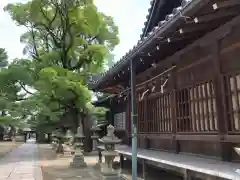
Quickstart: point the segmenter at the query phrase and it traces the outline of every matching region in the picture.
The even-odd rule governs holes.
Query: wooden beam
[[[225,8],[232,7],[238,5],[240,5],[240,1],[238,0],[228,0],[226,1],[225,1],[221,2],[223,1],[215,3],[212,5],[212,6],[214,10],[220,9],[221,8]]]
[[[161,135],[157,134],[138,134],[138,137],[142,137],[143,138],[147,136],[149,139],[173,139],[174,137],[175,136],[171,133],[167,134],[159,134]],[[146,122],[148,121],[143,121]]]
[[[185,134],[183,135],[176,135],[176,140],[187,141],[191,140],[192,141],[209,141],[216,142],[220,141],[219,136],[217,135],[206,135],[202,134],[196,135],[189,135]]]
[[[226,142],[239,143],[240,143],[240,135],[235,134],[233,135],[225,135],[224,138],[225,143]]]
[[[197,17],[194,18],[194,23],[203,23],[207,22],[212,21],[223,18],[230,16],[234,16],[240,13],[236,11],[232,11],[224,10],[222,11],[218,11],[214,13],[209,14]]]
[[[226,142],[226,143],[230,142],[235,143],[239,143],[240,141],[240,135],[224,135],[220,137],[218,134],[195,134],[191,133],[185,134],[180,134],[174,135],[174,133],[170,133],[172,134],[138,134],[138,137],[143,138],[146,136],[150,139],[155,140],[170,140],[187,141],[201,141],[218,142]]]
[[[102,89],[102,92],[117,93],[119,93],[124,89],[121,88],[120,90],[119,87],[114,86],[110,86],[112,87],[109,87]]]
[[[217,25],[213,24],[209,24],[205,23],[207,24],[201,24],[195,25],[197,24],[193,24],[190,26],[186,26],[179,29],[178,32],[181,34],[194,32],[199,31],[201,31],[213,28],[213,27]]]

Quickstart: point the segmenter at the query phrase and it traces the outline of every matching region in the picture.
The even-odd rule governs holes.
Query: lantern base
[[[70,163],[70,167],[75,168],[83,168],[87,167],[87,165],[85,161],[84,160],[84,156],[82,155],[74,155],[73,161]]]
[[[111,173],[107,174],[109,173],[106,173],[102,174],[102,180],[120,180],[121,178],[119,174],[118,173],[114,174],[116,173]]]
[[[121,171],[119,170],[113,169],[112,167],[108,167],[108,165],[104,163],[102,164],[101,165],[101,169],[102,179],[105,180],[120,180]]]

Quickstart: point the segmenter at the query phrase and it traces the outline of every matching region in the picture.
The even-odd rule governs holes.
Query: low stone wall
[[[18,142],[24,142],[25,140],[25,136],[23,135],[19,135],[15,136],[15,141]]]

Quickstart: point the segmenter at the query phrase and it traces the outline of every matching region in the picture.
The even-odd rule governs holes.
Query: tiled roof
[[[140,35],[140,39],[142,39],[144,37],[149,25],[151,17],[152,17],[153,10],[157,1],[158,0],[151,0],[150,3],[150,8],[148,10],[148,15],[146,17],[146,21],[144,23],[144,28],[142,30],[142,34]]]
[[[142,30],[142,35],[141,33],[140,38],[141,40],[144,36],[144,32],[145,33],[148,27],[148,24],[151,18],[151,15],[153,11],[154,6],[157,0],[151,0],[150,3],[150,7],[148,9],[148,15],[146,17],[146,21],[144,23],[144,28]],[[91,84],[96,84],[101,78],[102,77],[109,71],[117,65],[120,61],[118,61],[118,62],[114,64],[110,69],[109,67],[109,70],[105,72],[100,75],[94,75],[89,78],[89,82],[91,86]],[[122,59],[123,58],[119,59],[122,60]]]
[[[92,81],[88,82],[91,84],[89,85],[94,85],[99,83],[99,82],[103,80],[103,78],[109,74],[110,72],[114,71],[120,66],[125,64],[125,62],[130,60],[134,53],[136,53],[138,49],[146,43],[149,39],[153,37],[153,35],[160,30],[170,22],[174,17],[178,15],[182,15],[182,11],[188,6],[192,3],[196,2],[200,2],[202,0],[182,0],[182,2],[180,6],[176,8],[174,8],[171,14],[166,15],[165,20],[160,21],[157,26],[154,27],[147,35],[142,38],[144,39],[140,39],[135,46],[127,52],[126,53],[119,61],[114,64],[112,68],[101,74],[101,76],[96,79],[92,79]],[[151,4],[151,7],[149,8],[149,12],[151,12],[154,4],[156,0],[152,0],[150,4]],[[147,23],[150,17],[148,14],[147,19]],[[146,27],[142,30],[144,31]]]

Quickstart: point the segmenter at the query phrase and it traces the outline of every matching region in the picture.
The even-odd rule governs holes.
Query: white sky
[[[119,28],[120,34],[119,33],[120,40],[120,44],[116,48],[114,52],[115,56],[115,61],[119,60],[128,50],[134,46],[139,39],[144,25],[150,4],[150,0],[95,0],[95,2],[100,11],[104,12],[105,14],[113,17],[115,21]],[[26,30],[23,28],[17,27],[11,19],[8,14],[3,11],[4,6],[8,3],[15,2],[23,2],[28,0],[0,0],[0,48],[5,48],[7,51],[10,59],[22,57],[22,52],[23,46],[20,42],[20,35]]]

